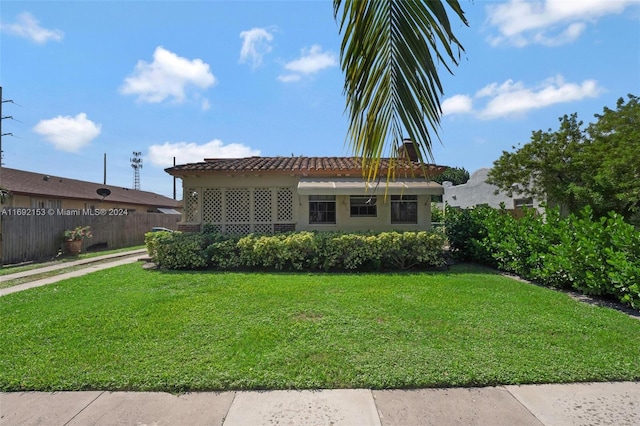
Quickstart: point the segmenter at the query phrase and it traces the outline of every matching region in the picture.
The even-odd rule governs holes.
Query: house
[[[283,157],[279,156],[220,159],[206,159],[202,162],[180,165],[166,169],[169,174],[182,179],[184,207],[182,220],[177,228],[186,231],[199,231],[203,224],[210,224],[220,232],[233,234],[268,233],[309,230],[337,231],[375,230],[428,230],[431,226],[431,196],[443,194],[443,187],[428,178],[443,172],[447,167],[432,165],[422,167],[414,158],[397,164],[395,179],[387,180],[387,174],[393,160],[383,159],[381,165],[381,179],[370,182],[364,180],[361,159],[349,157]]]
[[[444,193],[443,200],[445,204],[453,207],[466,208],[478,205],[487,205],[498,209],[503,203],[506,209],[521,209],[524,207],[542,209],[540,200],[529,198],[514,193],[512,197],[507,196],[504,192],[499,192],[497,186],[490,184],[486,182],[490,168],[481,168],[474,172],[467,183],[453,186],[451,182],[443,181]]]
[[[49,209],[69,211],[78,210],[113,209],[126,209],[128,213],[146,213],[151,212],[173,214],[180,214],[181,202],[172,199],[155,193],[72,179],[56,176],[2,167],[0,171],[0,187],[9,191],[11,195],[2,206],[6,208],[28,208]]]

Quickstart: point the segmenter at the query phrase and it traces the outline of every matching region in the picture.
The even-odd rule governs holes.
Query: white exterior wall
[[[221,203],[224,207],[220,222],[224,225],[222,232],[230,232],[229,229],[244,233],[247,227],[240,224],[234,229],[230,224],[234,221],[225,213],[228,209],[228,189],[248,190],[250,195],[248,205],[248,232],[263,232],[264,227],[255,219],[260,207],[256,205],[256,189],[271,189],[271,223],[285,225],[290,224],[295,230],[342,231],[373,230],[371,231],[405,230],[410,231],[431,229],[431,196],[426,194],[417,196],[418,218],[417,224],[391,224],[391,196],[377,196],[377,217],[350,217],[350,199],[348,195],[336,195],[336,224],[309,224],[309,195],[298,195],[297,188],[299,176],[276,176],[253,175],[235,176],[184,176],[182,185],[185,205],[181,225],[199,225],[206,222],[203,217],[211,216],[211,206],[207,206],[204,199],[206,190],[220,190]],[[291,220],[286,220],[278,218],[277,190],[288,187],[292,192]],[[198,195],[190,197],[192,192]],[[243,232],[238,231],[241,227]]]
[[[495,193],[499,187],[487,183],[486,181],[490,168],[481,168],[474,172],[467,183],[459,185],[452,186],[446,182],[443,184],[444,188],[444,192],[443,201],[450,206],[454,207],[467,208],[485,204],[495,208],[500,208],[501,203],[504,203],[506,209],[514,209],[516,199],[527,198],[523,195],[515,195],[512,197],[507,196],[504,192]],[[533,208],[540,209],[540,200],[533,199]]]

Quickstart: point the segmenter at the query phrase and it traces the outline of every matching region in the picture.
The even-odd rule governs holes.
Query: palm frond
[[[381,159],[387,152],[391,158],[397,158],[405,130],[416,146],[419,159],[423,164],[425,159],[433,160],[431,131],[437,136],[441,113],[440,100],[443,91],[437,67],[442,66],[451,73],[450,63],[457,66],[463,47],[452,32],[444,1],[426,0],[334,0],[334,16],[344,34],[341,49],[341,66],[345,76],[344,90],[350,122],[348,137],[351,150],[362,159],[364,173],[369,180],[376,179]],[[444,0],[464,24],[469,25],[457,0]]]

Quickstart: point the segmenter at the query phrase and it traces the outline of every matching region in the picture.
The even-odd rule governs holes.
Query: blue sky
[[[107,183],[129,188],[133,186],[132,151],[142,151],[141,189],[172,196],[172,177],[164,172],[175,156],[178,164],[211,158],[261,155],[350,156],[345,144],[347,128],[342,73],[339,66],[340,37],[330,1],[1,1],[0,6],[0,81],[4,102],[2,126],[3,140],[4,166],[97,182],[103,181],[103,155],[107,154]],[[557,129],[559,116],[576,112],[585,123],[629,93],[640,96],[640,2],[611,0],[461,1],[470,27],[453,20],[454,31],[466,49],[452,76],[441,70],[444,87],[442,123],[434,147],[435,163],[466,168],[470,171],[491,166],[504,150],[529,141],[532,131]]]

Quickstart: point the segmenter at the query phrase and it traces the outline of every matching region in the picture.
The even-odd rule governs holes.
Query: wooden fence
[[[0,264],[10,264],[54,258],[63,246],[63,234],[65,230],[72,229],[78,226],[91,226],[93,238],[83,241],[83,252],[95,249],[114,249],[142,245],[144,241],[144,235],[156,226],[176,230],[180,215],[170,215],[158,213],[135,213],[127,215],[116,216],[84,215],[48,215],[40,216],[32,215],[28,216],[6,215],[2,216],[0,235]]]

